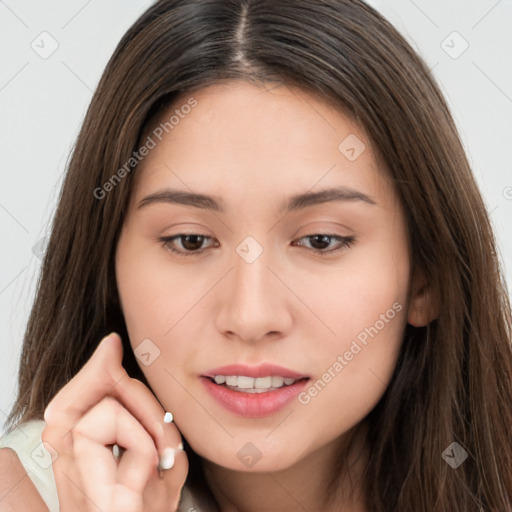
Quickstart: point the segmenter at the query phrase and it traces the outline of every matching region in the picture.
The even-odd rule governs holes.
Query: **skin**
[[[410,277],[410,257],[404,216],[390,182],[379,165],[364,130],[339,111],[313,95],[284,85],[276,87],[233,81],[202,89],[192,94],[198,104],[149,153],[137,167],[134,188],[116,252],[116,279],[132,348],[148,338],[161,352],[149,366],[140,365],[163,409],[172,411],[179,430],[203,460],[207,479],[223,511],[274,511],[316,510],[325,497],[324,484],[331,477],[338,450],[347,444],[348,434],[358,431],[349,460],[354,461],[355,495],[352,503],[340,492],[329,510],[363,511],[357,478],[367,455],[361,422],[381,398],[392,376],[397,361],[406,323],[421,326],[431,320],[428,295],[423,291],[421,276]],[[269,417],[254,419],[236,416],[213,400],[203,386],[199,376],[224,364],[270,362],[307,375],[315,382],[350,348],[353,341],[366,328],[373,326],[394,305],[399,310],[307,405],[296,400]],[[329,202],[284,214],[279,211],[280,203],[292,195],[336,186],[352,187],[374,199],[375,205],[359,201]],[[224,213],[160,201],[138,207],[143,198],[166,187],[212,195],[225,202]],[[168,246],[187,252],[180,237],[165,246],[158,238],[184,233],[203,235],[210,238],[188,245],[190,256],[181,257],[171,253]],[[264,251],[253,263],[246,262],[235,250],[248,235],[254,238]],[[365,150],[352,162],[337,147],[351,133],[365,143]],[[324,256],[318,254],[341,246],[335,237],[317,245],[310,236],[323,233],[355,237],[355,244]],[[253,467],[247,468],[236,454],[249,441],[263,456]],[[191,95],[182,95],[154,125],[185,103]],[[340,489],[348,489],[345,479],[340,476]]]
[[[164,422],[164,411],[151,391],[139,380],[129,377],[122,365],[123,349],[119,335],[112,333],[101,341],[92,356],[76,375],[58,392],[45,410],[44,417],[46,425],[41,434],[41,438],[51,460],[58,495],[60,512],[89,512],[100,510],[104,512],[167,512],[176,508],[188,470],[188,461],[184,450],[177,450],[172,470],[158,471],[157,466],[168,450],[178,448],[181,437],[176,425]],[[125,450],[117,461],[114,457],[112,447],[115,443]],[[17,501],[23,497],[16,495],[24,489],[17,486],[10,488],[9,496],[13,495]],[[25,507],[17,510],[33,510]]]
[[[0,474],[2,477],[0,480],[0,509],[3,512],[12,512],[29,510],[35,512],[48,512],[48,509],[39,494],[36,488],[19,459],[15,451],[9,448],[0,449]]]

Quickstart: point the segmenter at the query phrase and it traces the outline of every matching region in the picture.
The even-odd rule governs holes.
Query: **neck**
[[[337,439],[305,457],[289,468],[271,472],[238,472],[220,466],[203,459],[203,469],[206,480],[219,506],[220,512],[296,512],[300,510],[321,510],[325,512],[365,512],[361,484],[362,473],[367,462],[368,454],[366,443],[366,431],[362,424],[359,429],[353,429]],[[339,469],[340,453],[347,453],[346,462],[351,472],[343,471],[336,479],[335,491],[328,493],[328,484]]]

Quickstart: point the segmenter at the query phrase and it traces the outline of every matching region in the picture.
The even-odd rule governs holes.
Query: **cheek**
[[[179,397],[183,395],[180,372],[184,362],[194,358],[194,351],[197,347],[193,344],[173,342],[176,332],[180,332],[181,340],[193,336],[192,332],[183,332],[187,325],[187,314],[194,306],[205,292],[204,282],[196,283],[179,271],[178,266],[169,265],[162,253],[163,249],[156,244],[156,249],[143,240],[135,240],[121,236],[116,256],[116,278],[122,308],[130,343],[142,372],[163,406],[174,412],[176,403],[168,403],[168,397]],[[174,374],[179,380],[173,379]]]
[[[195,341],[199,339],[197,318],[208,314],[203,309],[203,300],[207,292],[219,278],[218,276],[203,277],[189,271],[184,272],[182,266],[170,263],[163,249],[157,244],[150,244],[146,240],[126,237],[121,237],[116,257],[116,275],[119,294],[130,343],[140,367],[152,389],[157,393],[161,402],[174,411],[174,401],[171,405],[165,401],[170,396],[175,398],[184,394],[180,383],[184,377],[184,372],[193,371],[188,368],[191,361],[195,361],[201,351],[205,352],[205,347]],[[139,355],[149,353],[149,357]]]
[[[307,298],[307,304],[313,312],[317,312],[324,325],[330,330],[318,328],[318,333],[322,332],[322,345],[324,352],[332,354],[349,349],[352,340],[358,337],[363,341],[368,330],[375,326],[398,344],[401,339],[400,333],[405,325],[406,302],[409,284],[409,260],[406,247],[398,243],[387,242],[384,235],[374,243],[348,254],[334,267],[327,266],[325,271],[308,277],[307,273],[299,272],[292,278],[299,296]]]
[[[151,244],[144,240],[131,240],[120,238],[116,260],[116,273],[118,288],[124,316],[130,336],[133,345],[145,338],[164,339],[198,301],[205,292],[206,286],[203,279],[192,279],[190,275],[183,273],[178,265],[169,264],[165,256],[164,250],[157,243]]]
[[[357,325],[352,323],[348,330],[356,334],[352,336],[343,336],[338,339],[338,343],[325,347],[315,377],[297,400],[303,408],[304,428],[309,428],[313,431],[321,431],[326,438],[334,439],[338,435],[360,422],[376,405],[386,390],[394,372],[402,343],[405,324],[405,309],[398,300],[391,304],[387,302],[382,309],[382,313],[365,323]]]
[[[333,436],[341,430],[347,429],[361,420],[372,410],[384,393],[394,372],[402,343],[406,321],[409,268],[408,255],[404,247],[388,244],[382,241],[378,250],[359,251],[356,262],[347,263],[330,285],[324,287],[324,294],[317,294],[317,303],[311,306],[324,313],[323,320],[332,327],[336,335],[326,336],[318,346],[319,350],[315,371],[315,379],[298,400],[308,412],[305,416],[318,428],[329,418],[329,430]]]

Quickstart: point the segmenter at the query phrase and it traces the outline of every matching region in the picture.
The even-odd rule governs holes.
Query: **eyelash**
[[[345,249],[352,247],[356,241],[355,236],[346,236],[346,237],[328,233],[314,233],[316,234],[307,235],[298,239],[310,238],[318,236],[333,238],[338,239],[340,246],[335,249],[326,250],[318,249],[308,249],[321,256],[327,256]],[[162,244],[162,246],[174,254],[181,257],[187,257],[202,254],[206,249],[202,249],[197,251],[191,251],[185,252],[177,250],[170,245],[174,239],[179,239],[186,236],[194,236],[201,237],[204,239],[211,239],[211,237],[204,235],[193,233],[181,233],[183,234],[174,235],[170,237],[162,237],[158,239]]]

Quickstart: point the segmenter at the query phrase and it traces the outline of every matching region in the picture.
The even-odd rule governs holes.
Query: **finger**
[[[182,488],[185,483],[188,472],[189,466],[187,455],[182,449],[176,453],[174,466],[170,469],[162,472],[162,478],[155,475],[149,481],[144,491],[144,506],[143,510],[146,512],[160,512],[163,510],[177,510]]]
[[[142,498],[140,492],[116,482],[117,467],[110,450],[85,436],[79,435],[74,436],[74,440],[76,452],[75,461],[80,473],[81,488],[89,503],[93,505],[94,510],[124,510],[124,512],[140,512],[142,508]]]
[[[56,451],[57,457],[52,462],[52,469],[59,499],[60,509],[61,512],[68,512],[80,510],[85,510],[84,494],[80,487],[80,475],[74,463],[74,457],[72,451],[72,442],[67,443],[63,442],[60,430],[53,428],[47,424],[41,434],[41,438],[47,449]],[[71,442],[71,435],[68,436]]]
[[[148,480],[153,473],[158,461],[158,454],[153,440],[140,424],[116,399],[109,397],[104,397],[98,404],[85,414],[73,430],[73,438],[75,450],[75,455],[80,461],[80,470],[84,479],[88,480],[93,492],[97,489],[103,504],[105,497],[100,493],[109,492],[117,484],[125,486],[141,496]],[[107,446],[116,443],[120,445],[126,450],[122,456],[118,467],[111,451]]]
[[[68,432],[91,407],[100,401],[103,396],[110,395],[118,399],[124,406],[144,427],[154,440],[159,453],[162,454],[166,446],[162,422],[164,411],[150,390],[141,382],[130,377],[122,365],[123,347],[118,335],[114,333],[103,339],[89,360],[79,372],[57,394],[46,409],[44,417],[47,422],[60,427],[63,432]]]
[[[88,499],[82,482],[80,473],[75,463],[74,457],[67,455],[58,458],[58,464],[54,463],[53,468],[54,477],[56,485],[59,503],[59,507],[60,512],[68,512],[85,511],[89,510],[88,505]]]

